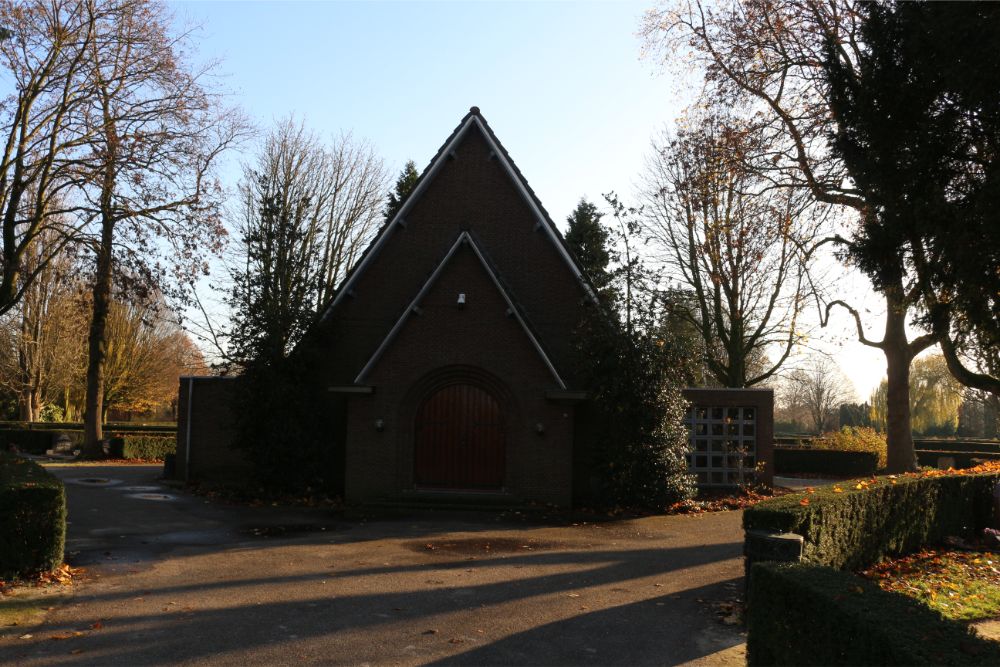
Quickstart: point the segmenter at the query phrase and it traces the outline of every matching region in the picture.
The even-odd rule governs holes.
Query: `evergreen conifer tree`
[[[390,220],[399,211],[406,199],[413,190],[419,177],[414,161],[408,160],[395,183],[393,191],[389,195],[385,209],[385,216],[386,220]]]
[[[612,253],[608,246],[610,237],[608,231],[601,223],[602,214],[595,205],[582,197],[576,207],[567,219],[568,227],[565,239],[585,274],[590,280],[604,303],[608,304],[614,300],[614,293],[609,287],[612,280],[608,267],[612,259]]]

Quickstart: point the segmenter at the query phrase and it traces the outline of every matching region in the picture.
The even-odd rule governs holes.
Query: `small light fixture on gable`
[[[466,293],[458,293],[457,304],[458,308],[464,308],[466,301]]]
[[[374,424],[376,432],[383,432],[385,427],[384,421],[381,417],[375,420]]]

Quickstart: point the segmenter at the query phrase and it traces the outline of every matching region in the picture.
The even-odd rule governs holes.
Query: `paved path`
[[[351,521],[319,511],[229,507],[160,487],[155,467],[54,467],[67,484],[70,506],[69,561],[86,567],[90,575],[67,604],[53,610],[29,639],[17,639],[24,629],[0,628],[0,663],[21,665],[266,664],[312,663],[356,665],[521,665],[744,664],[743,639],[736,628],[719,622],[712,604],[735,598],[742,583],[740,512],[575,525],[544,525],[486,514],[419,513],[412,516]],[[80,479],[111,479],[111,484],[94,484]]]

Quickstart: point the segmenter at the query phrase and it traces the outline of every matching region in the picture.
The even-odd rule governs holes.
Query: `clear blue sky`
[[[322,134],[347,130],[372,141],[395,173],[410,158],[422,169],[470,106],[477,104],[559,225],[583,194],[594,200],[613,188],[626,195],[639,172],[652,135],[678,115],[683,104],[664,77],[656,76],[654,63],[640,59],[640,40],[635,34],[646,2],[540,3],[500,3],[182,2],[174,5],[178,17],[203,25],[197,36],[201,57],[219,57],[236,100],[262,125],[293,112]]]
[[[471,105],[478,105],[558,225],[562,226],[581,195],[601,204],[601,194],[614,189],[627,200],[631,199],[653,136],[678,116],[692,95],[658,73],[656,63],[640,58],[641,39],[636,36],[643,11],[656,1],[622,2],[174,2],[178,21],[198,24],[199,59],[218,58],[235,101],[262,126],[293,113],[318,133],[330,135],[347,130],[372,142],[395,174],[409,158],[422,169]],[[865,399],[884,374],[884,357],[858,344],[845,316],[834,330],[823,330],[811,345],[830,351]],[[847,291],[863,304],[868,281],[851,275]],[[234,186],[240,156],[234,156],[226,173]],[[878,336],[880,317],[873,315],[870,334]]]

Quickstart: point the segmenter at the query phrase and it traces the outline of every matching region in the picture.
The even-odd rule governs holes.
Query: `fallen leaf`
[[[96,630],[102,629],[104,626],[103,622],[99,620],[91,625],[91,629]]]

